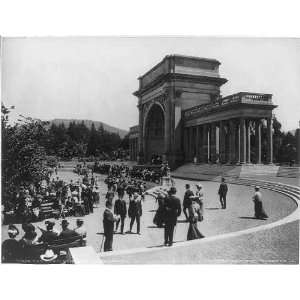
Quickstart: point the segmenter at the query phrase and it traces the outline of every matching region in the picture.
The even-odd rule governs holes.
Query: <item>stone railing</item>
[[[187,118],[194,116],[201,112],[202,113],[206,113],[213,110],[217,108],[236,103],[255,104],[272,104],[272,95],[270,94],[249,93],[245,92],[241,92],[239,93],[234,94],[224,97],[225,98],[220,98],[213,102],[193,107],[184,111],[184,117]]]

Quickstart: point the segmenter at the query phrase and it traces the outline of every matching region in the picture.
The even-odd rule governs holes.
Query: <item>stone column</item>
[[[170,105],[171,105],[169,101],[166,101],[165,104],[165,111],[164,116],[165,120],[164,141],[165,147],[164,151],[165,157],[163,158],[167,159],[169,158],[171,143],[171,120],[170,115],[171,109]]]
[[[247,138],[246,145],[246,161],[247,163],[251,163],[251,135],[250,120],[248,120],[246,124],[246,140]]]
[[[225,137],[224,122],[222,121],[220,121],[219,126],[220,130],[219,131],[219,157],[220,163],[225,163]]]
[[[189,127],[189,161],[193,161],[193,140],[192,142],[193,136],[193,127]]]
[[[198,126],[199,130],[198,129],[199,136],[199,140],[198,149],[199,147],[198,156],[199,162],[203,162],[203,126]]]
[[[197,162],[199,162],[199,158],[200,144],[199,146],[200,142],[199,144],[200,138],[200,127],[198,126],[196,126],[196,135],[195,144],[196,152]]]
[[[204,124],[203,127],[202,144],[202,161],[205,163],[209,162],[208,161],[208,131],[207,124]]]
[[[271,117],[267,119],[267,141],[268,145],[267,156],[267,163],[272,164],[273,162],[273,131],[272,133],[273,127],[273,121],[272,117]]]
[[[297,129],[296,130],[296,134],[295,132],[296,140],[296,154],[297,152],[296,160],[296,164],[300,164],[300,128],[299,128]]]
[[[245,120],[246,119],[242,118],[240,120],[240,163],[242,164],[246,162],[246,135]]]
[[[229,125],[230,138],[229,139],[229,160],[232,164],[236,163],[236,152],[235,141],[236,131],[235,124],[234,120],[230,120]]]
[[[184,152],[185,161],[188,161],[189,150],[188,147],[189,143],[188,128],[184,128],[183,140],[183,144]]]
[[[255,150],[256,162],[257,164],[261,164],[261,120],[256,120],[255,123]]]
[[[211,126],[211,131],[210,138],[211,136],[210,145],[211,145],[210,149],[210,153],[211,161],[212,163],[216,163],[216,127],[215,123],[212,123]]]

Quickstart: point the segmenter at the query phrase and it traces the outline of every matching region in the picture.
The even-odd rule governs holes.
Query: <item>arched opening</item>
[[[164,110],[158,105],[154,104],[151,108],[148,114],[145,125],[145,156],[146,162],[151,162],[153,158],[158,158],[158,156],[162,158],[165,150],[164,136],[165,126]]]

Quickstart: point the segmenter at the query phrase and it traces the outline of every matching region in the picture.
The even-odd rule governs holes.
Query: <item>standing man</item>
[[[112,204],[110,201],[106,201],[106,207],[103,214],[103,224],[105,241],[104,244],[104,251],[112,251],[113,238],[114,230],[114,222],[118,221],[120,217],[113,214],[112,209]]]
[[[134,192],[132,201],[131,199],[130,201],[128,211],[128,215],[131,219],[130,224],[130,228],[129,233],[132,233],[132,228],[135,221],[136,219],[137,227],[137,234],[140,234],[140,218],[142,215],[142,209],[141,198],[137,192]]]
[[[171,187],[165,200],[164,206],[165,210],[165,228],[164,235],[165,243],[164,241],[165,246],[172,246],[173,242],[174,229],[177,223],[177,218],[180,216],[181,212],[181,204],[179,198],[175,196],[177,191],[175,187]]]
[[[185,186],[186,190],[184,195],[183,206],[183,210],[186,220],[187,222],[188,220],[188,209],[191,203],[191,201],[190,197],[195,195],[194,194],[193,191],[190,190],[190,184],[186,184]]]
[[[119,216],[120,216],[120,218],[116,223],[116,232],[118,229],[118,227],[121,220],[121,234],[124,234],[124,224],[127,212],[126,201],[123,199],[124,193],[119,193],[119,197],[118,198],[115,202],[114,209],[114,213]]]
[[[226,197],[228,190],[227,184],[225,182],[225,178],[222,178],[222,181],[219,187],[219,188],[218,192],[221,205],[222,210],[223,209],[226,209]]]

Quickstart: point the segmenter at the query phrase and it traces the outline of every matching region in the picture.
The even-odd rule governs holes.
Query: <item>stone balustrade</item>
[[[183,113],[185,118],[190,118],[196,115],[203,114],[207,114],[207,113],[219,108],[227,105],[239,103],[242,104],[259,104],[257,105],[273,104],[272,101],[272,95],[270,94],[251,93],[245,92],[241,92],[239,93],[234,94],[221,98],[220,98],[215,101],[211,103],[202,104],[186,110]]]

